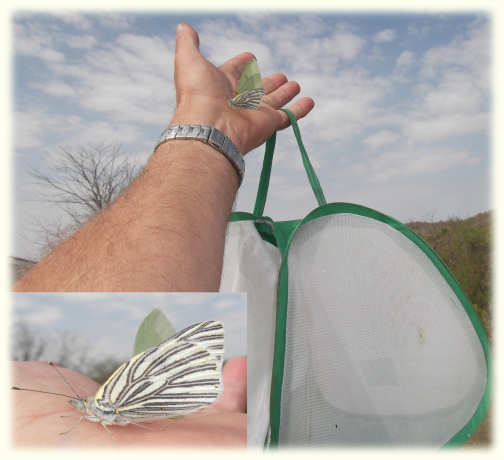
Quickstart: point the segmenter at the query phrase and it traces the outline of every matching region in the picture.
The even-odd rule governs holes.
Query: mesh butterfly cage
[[[488,411],[490,374],[488,342],[483,328],[469,301],[446,266],[422,238],[398,221],[367,207],[346,203],[327,203],[302,143],[295,117],[285,109],[291,121],[309,181],[319,206],[301,220],[277,222],[263,215],[275,144],[275,135],[268,139],[254,213],[234,212],[227,229],[221,291],[246,291],[248,306],[248,446],[455,446],[463,444],[476,430]]]

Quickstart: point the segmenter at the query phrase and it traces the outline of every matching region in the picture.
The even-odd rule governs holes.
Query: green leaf
[[[146,316],[140,325],[136,335],[134,344],[133,355],[140,353],[150,348],[159,344],[175,334],[175,329],[163,313],[159,309],[155,309]]]
[[[256,59],[251,59],[253,60],[249,61],[242,72],[242,74],[238,83],[237,94],[240,94],[253,89],[261,88],[262,84],[262,80],[258,65]]]
[[[243,109],[257,109],[266,91],[261,86],[261,81],[262,81],[258,65],[256,60],[252,58],[247,64],[242,72],[239,82],[238,81],[237,93],[234,97],[228,100],[228,101],[231,106]]]

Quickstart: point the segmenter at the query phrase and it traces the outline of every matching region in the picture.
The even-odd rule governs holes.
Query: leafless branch
[[[45,247],[51,250],[64,238],[89,219],[109,206],[135,178],[141,170],[122,154],[120,145],[111,145],[99,144],[75,149],[60,147],[54,155],[55,159],[53,165],[48,168],[48,172],[43,172],[33,169],[29,172],[36,182],[46,188],[47,192],[41,194],[41,198],[59,207],[70,220],[70,224],[55,223],[47,224],[39,223],[40,228],[45,234]]]

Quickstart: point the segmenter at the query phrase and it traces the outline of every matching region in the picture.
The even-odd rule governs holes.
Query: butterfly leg
[[[60,435],[64,435],[69,433],[71,431],[83,420],[84,416],[80,416],[82,417],[79,417],[78,421],[73,425],[66,431],[59,433]],[[70,417],[68,416],[60,416],[63,417]]]
[[[138,424],[140,423],[129,422],[129,424],[140,427],[140,428],[147,429],[152,431],[156,431],[155,429],[144,425]]]
[[[104,421],[101,422],[101,423],[103,427],[112,438],[116,438],[115,437],[112,431],[108,429],[106,425],[110,424]]]

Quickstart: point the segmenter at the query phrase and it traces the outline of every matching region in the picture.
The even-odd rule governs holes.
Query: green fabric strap
[[[266,147],[259,184],[254,210],[254,216],[262,216],[264,211],[268,191],[271,172],[273,155],[276,141],[276,132],[266,141]],[[288,115],[300,150],[303,163],[310,184],[319,206],[326,205],[326,200],[318,179],[304,147],[295,116],[289,109],[280,109]]]
[[[272,164],[273,156],[276,140],[276,132],[274,132],[272,136],[267,140],[266,145],[265,153],[263,163],[255,205],[254,210],[254,216],[262,216],[264,211],[268,191]]]
[[[317,200],[319,206],[323,206],[327,203],[320,184],[318,179],[315,173],[305,149],[301,139],[301,135],[298,127],[296,119],[294,115],[290,110],[286,109],[281,109],[287,114],[290,120],[301,154],[304,167],[308,177],[309,182]]]

